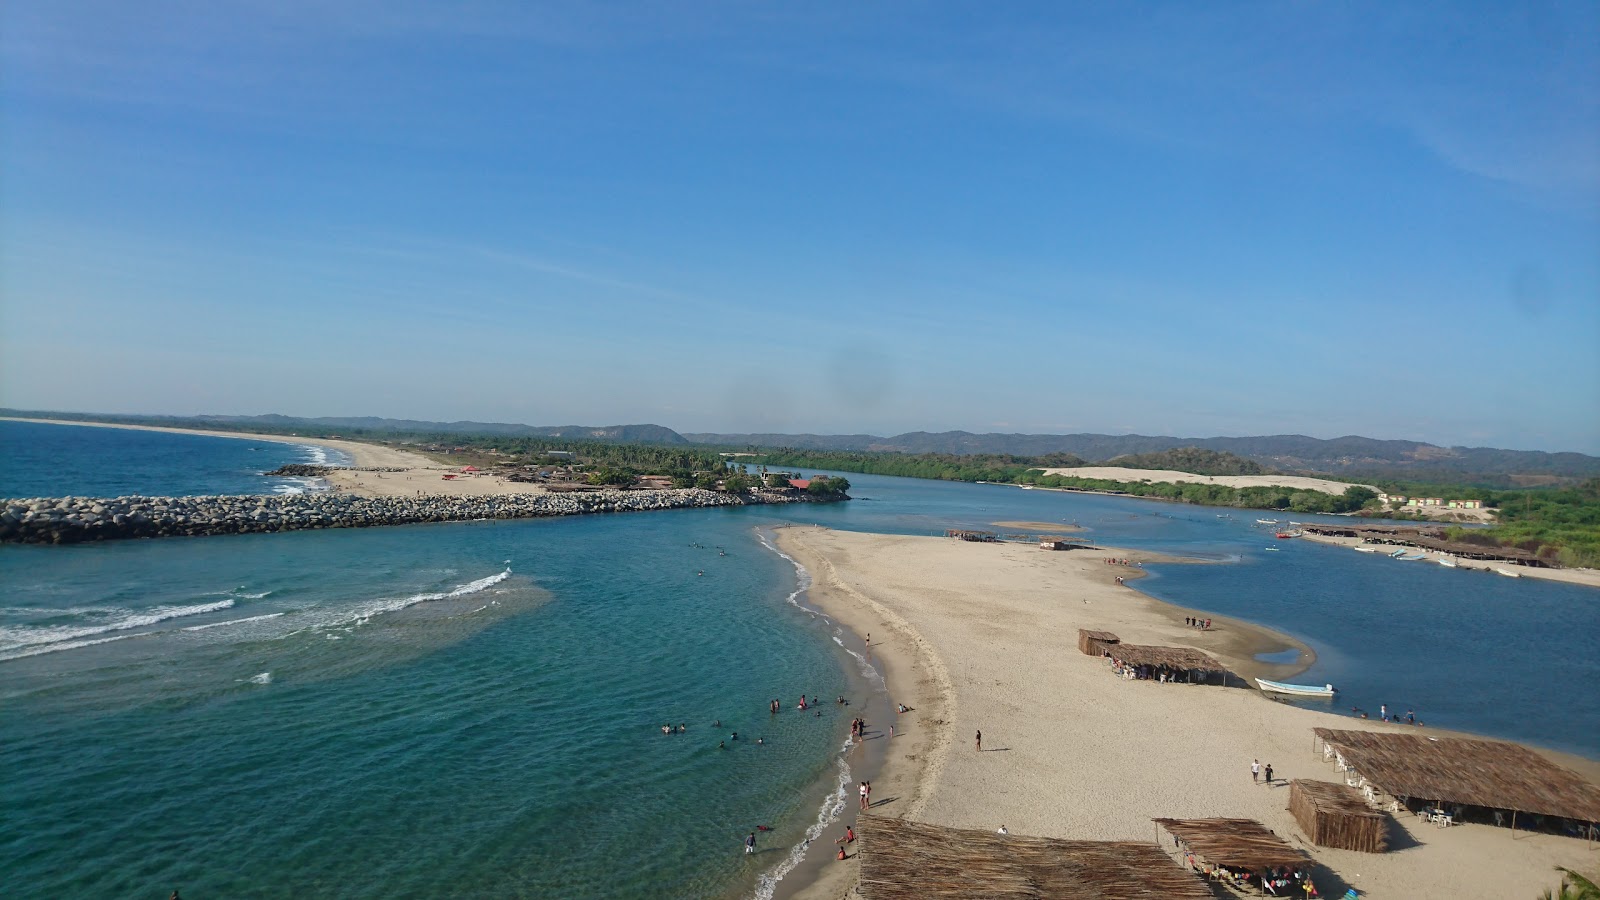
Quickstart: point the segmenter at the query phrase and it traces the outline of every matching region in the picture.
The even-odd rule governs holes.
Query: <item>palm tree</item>
[[[1557,866],[1556,870],[1563,873],[1562,883],[1558,893],[1547,888],[1544,892],[1540,900],[1600,900],[1600,887],[1591,879],[1565,867]]]

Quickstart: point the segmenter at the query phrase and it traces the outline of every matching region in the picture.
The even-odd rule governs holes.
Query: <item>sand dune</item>
[[[1048,474],[1084,478],[1136,482],[1174,483],[1183,482],[1220,485],[1237,488],[1248,487],[1281,486],[1297,490],[1310,490],[1340,495],[1351,486],[1361,486],[1377,491],[1374,486],[1343,482],[1320,478],[1280,475],[1205,476],[1171,470],[1155,470],[1105,466],[1051,468],[1043,470]]]

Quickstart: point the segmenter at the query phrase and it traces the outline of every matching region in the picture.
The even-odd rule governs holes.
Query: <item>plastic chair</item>
[[[1359,900],[1359,892],[1354,888],[1349,888],[1341,900]]]

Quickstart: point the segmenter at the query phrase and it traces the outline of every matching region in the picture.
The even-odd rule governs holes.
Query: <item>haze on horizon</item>
[[[560,424],[658,423],[681,431],[870,433],[941,430],[1406,438],[1443,444],[1600,453],[1600,7],[1593,4],[1150,4],[1122,7],[683,3],[239,3],[66,1],[5,4],[0,25],[0,406],[102,412],[351,415]]]

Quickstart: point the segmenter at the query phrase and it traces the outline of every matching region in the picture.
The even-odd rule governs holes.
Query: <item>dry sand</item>
[[[1578,840],[1476,825],[1439,830],[1403,813],[1391,827],[1391,852],[1377,855],[1317,848],[1309,844],[1287,811],[1289,778],[1334,780],[1335,774],[1313,749],[1312,726],[1410,730],[1276,703],[1251,690],[1124,681],[1113,677],[1104,661],[1077,652],[1077,628],[1110,629],[1128,642],[1184,645],[1206,650],[1247,676],[1260,670],[1249,657],[1289,642],[1263,629],[1218,619],[1212,633],[1186,628],[1183,611],[1113,582],[1128,569],[1103,563],[1106,555],[1140,559],[1131,551],[1045,552],[1029,545],[965,543],[925,537],[886,536],[794,527],[779,531],[779,545],[813,572],[810,601],[861,635],[870,632],[893,699],[915,708],[896,722],[899,734],[873,793],[882,800],[874,811],[944,825],[1066,838],[1153,840],[1153,817],[1253,817],[1316,857],[1323,897],[1337,897],[1350,885],[1372,898],[1530,898],[1557,882],[1555,864],[1592,872],[1600,856]],[[803,897],[842,897],[854,882],[855,861],[832,867]],[[1269,786],[1251,782],[1251,759],[1273,764],[1277,781]],[[1559,754],[1548,755],[1594,779],[1600,764]],[[974,733],[983,730],[984,752],[974,750]]]
[[[1343,494],[1349,487],[1359,486],[1377,490],[1374,486],[1318,478],[1282,475],[1260,476],[1206,476],[1171,470],[1154,470],[1100,466],[1094,467],[1050,468],[1044,470],[1046,474],[1083,478],[1112,480],[1128,482],[1149,481],[1155,483],[1174,483],[1185,482],[1203,484],[1214,484],[1236,488],[1278,486],[1299,490],[1319,491],[1334,494]]]
[[[327,477],[334,490],[369,497],[423,494],[433,496],[489,496],[523,493],[545,493],[544,488],[533,484],[510,482],[487,474],[460,476],[460,467],[437,462],[417,452],[377,444],[329,438],[265,434],[62,420],[6,418],[11,421],[203,435],[234,439],[285,443],[332,448],[348,453],[357,468],[401,468],[402,472],[335,471]],[[445,474],[457,474],[455,478],[447,480]]]
[[[1456,562],[1457,568],[1465,570],[1504,571],[1512,572],[1519,576],[1575,584],[1592,587],[1600,587],[1600,570],[1585,568],[1551,569],[1516,565],[1502,562],[1475,560],[1438,553],[1417,548],[1407,548],[1412,552],[1427,552],[1427,559],[1400,562],[1396,564],[1438,566],[1437,559],[1448,558]],[[1361,539],[1352,537],[1317,535],[1306,533],[1301,538],[1315,542],[1350,547],[1365,544]],[[1381,554],[1398,548],[1386,545],[1377,545]]]

